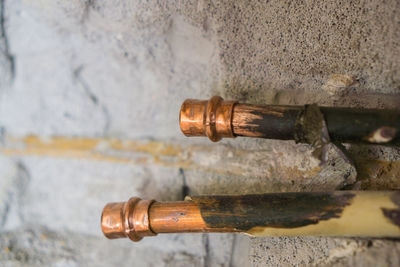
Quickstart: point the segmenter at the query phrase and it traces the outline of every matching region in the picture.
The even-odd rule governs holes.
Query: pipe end
[[[143,237],[157,235],[150,229],[149,213],[149,209],[154,200],[142,200],[139,198],[130,198],[127,202],[109,203],[103,208],[101,219],[101,229],[106,238],[112,239],[123,238],[129,237],[132,241],[140,241]]]
[[[233,108],[237,101],[224,101],[222,97],[218,96],[214,96],[209,100],[203,100],[189,99],[185,100],[181,107],[179,121],[181,130],[185,136],[191,137],[196,136],[207,136],[211,141],[216,142],[224,138],[235,138],[232,127],[232,122]]]

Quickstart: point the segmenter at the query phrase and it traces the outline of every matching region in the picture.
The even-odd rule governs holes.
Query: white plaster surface
[[[181,134],[178,123],[179,106],[187,98],[207,99],[215,94],[249,103],[280,104],[300,104],[317,103],[323,105],[384,108],[398,108],[400,101],[400,39],[398,1],[288,1],[196,1],[80,0],[64,1],[42,0],[0,0],[0,146],[0,266],[309,266],[395,266],[399,264],[399,243],[394,240],[377,240],[341,238],[257,238],[228,234],[209,234],[159,235],[134,244],[128,240],[108,240],[103,237],[99,225],[101,211],[106,202],[125,201],[132,196],[168,201],[182,199],[182,188],[185,182],[192,194],[236,194],[293,191],[312,191],[348,188],[363,189],[400,189],[399,172],[400,151],[396,148],[372,146],[345,145],[356,166],[344,160],[335,147],[330,150],[328,164],[315,171],[321,162],[312,156],[312,147],[287,141],[238,138],[214,144],[205,139],[188,139]],[[102,140],[94,150],[55,147],[53,138],[58,136],[64,140]],[[110,146],[110,139],[138,143],[135,149],[119,150]],[[42,147],[35,147],[28,137],[33,136]],[[380,162],[389,162],[383,168]]]

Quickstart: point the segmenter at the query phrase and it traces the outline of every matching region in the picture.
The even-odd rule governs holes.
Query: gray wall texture
[[[80,0],[63,1],[43,0],[0,0],[0,266],[293,266],[398,266],[400,262],[400,243],[395,240],[303,237],[259,238],[228,234],[202,234],[162,235],[135,243],[125,240],[107,241],[102,235],[99,224],[101,210],[107,202],[124,201],[133,196],[163,200],[178,200],[182,198],[182,186],[189,186],[191,194],[227,194],[346,189],[400,189],[400,149],[380,146],[345,145],[354,164],[345,161],[333,147],[329,154],[329,164],[321,166],[310,146],[284,141],[238,138],[214,144],[205,139],[187,139],[179,132],[178,119],[179,107],[185,98],[207,98],[216,95],[249,103],[280,104],[297,104],[316,103],[321,105],[378,108],[399,108],[400,97],[400,2],[395,0],[381,1],[198,1]]]

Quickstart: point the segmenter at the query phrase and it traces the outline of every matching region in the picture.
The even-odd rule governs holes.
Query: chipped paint
[[[392,127],[388,127],[384,126],[384,127],[379,128],[372,133],[365,139],[369,142],[374,143],[385,143],[389,142],[395,138],[397,130],[396,128]]]
[[[313,224],[333,218],[340,218],[342,212],[346,206],[350,205],[355,194],[351,192],[345,192],[323,193],[315,192],[317,193],[283,193],[252,195],[234,196],[220,196],[198,197],[192,197],[193,202],[197,204],[207,227],[214,228],[226,228],[244,231],[257,227],[266,226],[274,228],[285,228],[290,229]]]
[[[245,232],[251,235],[258,236],[356,236],[383,237],[396,237],[400,236],[400,228],[388,220],[382,212],[382,208],[389,209],[395,209],[399,207],[391,200],[393,192],[357,192],[351,204],[345,207],[340,217],[322,221],[320,221],[316,224],[308,225],[290,229],[286,228],[278,228],[257,226]]]
[[[294,106],[293,107],[287,106],[274,106],[272,105],[268,106],[258,105],[236,104],[234,108],[232,119],[232,125],[235,135],[240,136],[256,137],[276,139],[287,140],[293,139],[294,130],[297,115],[301,111],[300,107]]]
[[[384,215],[390,222],[394,224],[400,228],[400,192],[396,192],[392,194],[391,199],[394,204],[397,205],[397,208],[393,209],[386,208],[382,208],[382,211]]]

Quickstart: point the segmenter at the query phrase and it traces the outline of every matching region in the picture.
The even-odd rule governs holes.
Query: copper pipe
[[[358,236],[381,237],[400,237],[400,192],[396,191],[380,192],[367,191],[363,192],[351,191],[339,191],[335,192],[309,193],[282,193],[255,195],[233,196],[209,196],[191,197],[184,201],[172,202],[157,202],[132,198],[127,202],[106,204],[102,214],[101,223],[102,230],[105,236],[111,239],[128,237],[133,241],[138,241],[146,236],[152,236],[162,233],[207,232],[241,232],[258,236],[299,236],[303,235],[326,236]]]
[[[230,138],[234,137],[231,121],[232,123],[233,108],[237,101],[224,101],[220,96],[214,96],[208,101],[189,99],[184,102],[180,111],[180,126],[183,133],[187,136],[208,136],[212,141],[216,142],[225,137]]]
[[[180,127],[185,136],[207,136],[212,141],[218,141],[224,138],[232,138],[238,136],[266,138],[270,139],[291,140],[303,143],[315,143],[319,137],[326,133],[324,138],[333,141],[355,143],[362,142],[371,143],[400,144],[400,111],[396,110],[361,109],[326,107],[319,107],[315,105],[295,106],[271,105],[261,105],[241,104],[236,101],[224,101],[220,96],[215,96],[208,100],[201,100],[187,99],[182,105],[180,112]]]

